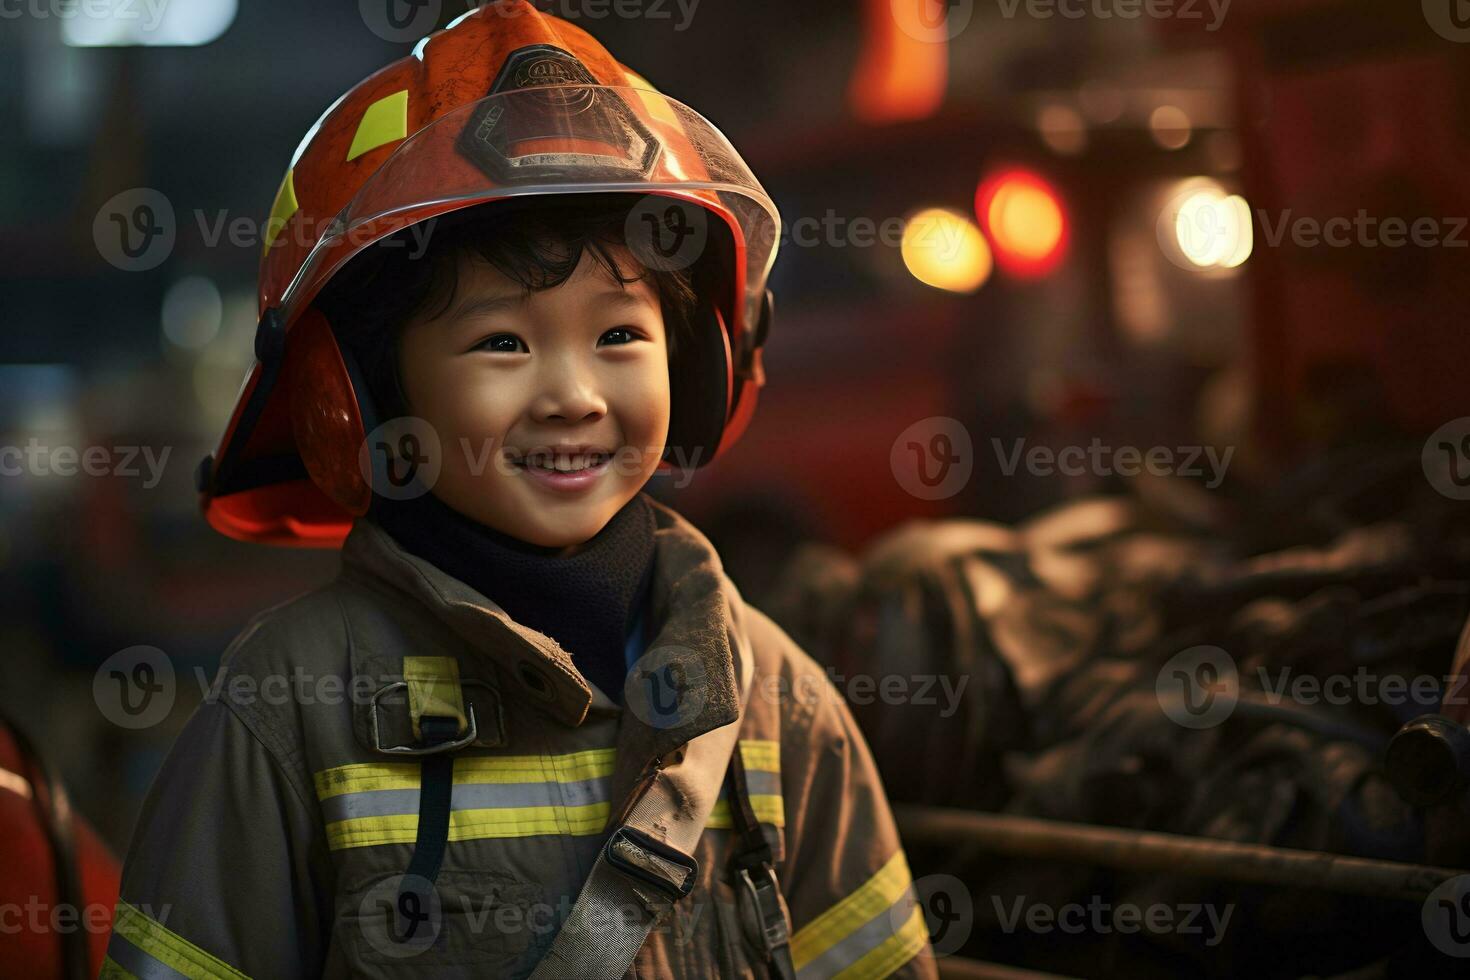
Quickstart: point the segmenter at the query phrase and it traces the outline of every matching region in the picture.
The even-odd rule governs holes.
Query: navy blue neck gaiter
[[[555,557],[559,549],[532,545],[466,517],[430,493],[402,502],[378,497],[371,517],[406,550],[424,559],[501,606],[514,621],[550,636],[569,652],[577,669],[614,701],[621,704],[626,671],[624,648],[639,612],[646,608],[655,555],[655,515],[646,495],[641,492],[612,517],[604,528],[570,558]]]

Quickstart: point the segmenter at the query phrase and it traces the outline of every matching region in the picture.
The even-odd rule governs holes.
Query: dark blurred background
[[[692,8],[647,2],[635,18],[575,2],[537,6],[576,21],[656,87],[700,110],[727,134],[778,203],[787,231],[771,280],[778,309],[760,407],[742,443],[683,488],[662,477],[651,488],[711,535],[746,598],[771,611],[822,660],[858,655],[811,601],[858,587],[875,543],[913,520],[963,519],[978,528],[1036,530],[1035,517],[1085,500],[1126,503],[1127,518],[1075,516],[1081,538],[1162,526],[1238,561],[1289,548],[1328,548],[1346,532],[1412,511],[1435,529],[1470,463],[1466,265],[1470,129],[1470,10],[1462,4],[1261,0],[1161,5],[973,0],[703,0]],[[218,222],[264,220],[294,146],[343,90],[412,47],[374,34],[357,5],[187,0],[141,45],[128,22],[84,15],[67,0],[25,0],[0,10],[0,445],[138,450],[133,475],[65,476],[26,468],[0,477],[0,710],[42,739],[84,812],[121,854],[147,785],[227,644],[252,614],[331,578],[336,554],[245,545],[211,532],[198,515],[192,469],[218,438],[252,355],[258,238],[235,246]],[[164,650],[178,673],[180,698],[166,723],[135,732],[110,724],[93,701],[94,672],[109,655],[139,644]],[[104,258],[98,214],[114,196],[139,187],[160,191],[175,211],[177,242],[156,268],[126,271]],[[1174,452],[1171,472],[1129,478],[1096,466],[1077,476],[1005,461],[1023,446],[1167,447]],[[1435,221],[1432,241],[1333,245],[1294,240],[1294,222],[1359,214]],[[945,437],[966,461],[968,477],[940,496],[917,478]],[[1018,711],[1041,712],[1025,681],[1035,652],[1022,642],[1006,663],[1022,691]],[[1447,672],[1462,615],[1450,608],[1448,638],[1428,644],[1429,672]],[[1403,587],[1459,561],[1408,551]],[[1230,453],[1222,472],[1181,466],[1189,446]],[[920,226],[953,234],[953,249],[899,245]],[[1425,438],[1449,424],[1447,473],[1433,468]],[[1198,626],[1208,605],[1196,594],[1180,616]],[[444,0],[437,27],[465,11],[464,1]],[[963,805],[998,808],[1008,796],[977,794]]]

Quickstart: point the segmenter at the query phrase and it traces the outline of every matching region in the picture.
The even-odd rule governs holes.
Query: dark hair
[[[572,277],[586,250],[615,281],[628,284],[651,278],[660,301],[671,363],[682,336],[692,329],[702,277],[697,267],[667,271],[645,268],[634,259],[635,268],[625,271],[611,248],[627,245],[625,230],[629,212],[641,196],[622,192],[513,198],[465,209],[402,231],[363,251],[329,282],[315,302],[332,324],[339,342],[355,355],[383,419],[407,412],[397,363],[396,340],[403,326],[425,311],[436,317],[448,309],[458,287],[460,258],[481,258],[529,293],[557,287]]]

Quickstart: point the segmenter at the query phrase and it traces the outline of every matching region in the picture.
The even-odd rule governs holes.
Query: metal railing
[[[1247,883],[1323,889],[1338,893],[1422,902],[1441,882],[1467,872],[1462,870],[1231,841],[936,807],[896,804],[894,811],[904,842],[967,845],[995,855],[1074,862],[1135,872],[1163,872]]]

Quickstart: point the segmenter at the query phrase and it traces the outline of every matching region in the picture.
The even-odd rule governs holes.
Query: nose
[[[597,380],[596,372],[581,363],[576,355],[569,353],[563,356],[546,360],[537,380],[539,391],[532,404],[531,413],[534,418],[542,422],[557,421],[567,422],[596,421],[607,414],[607,404]]]

